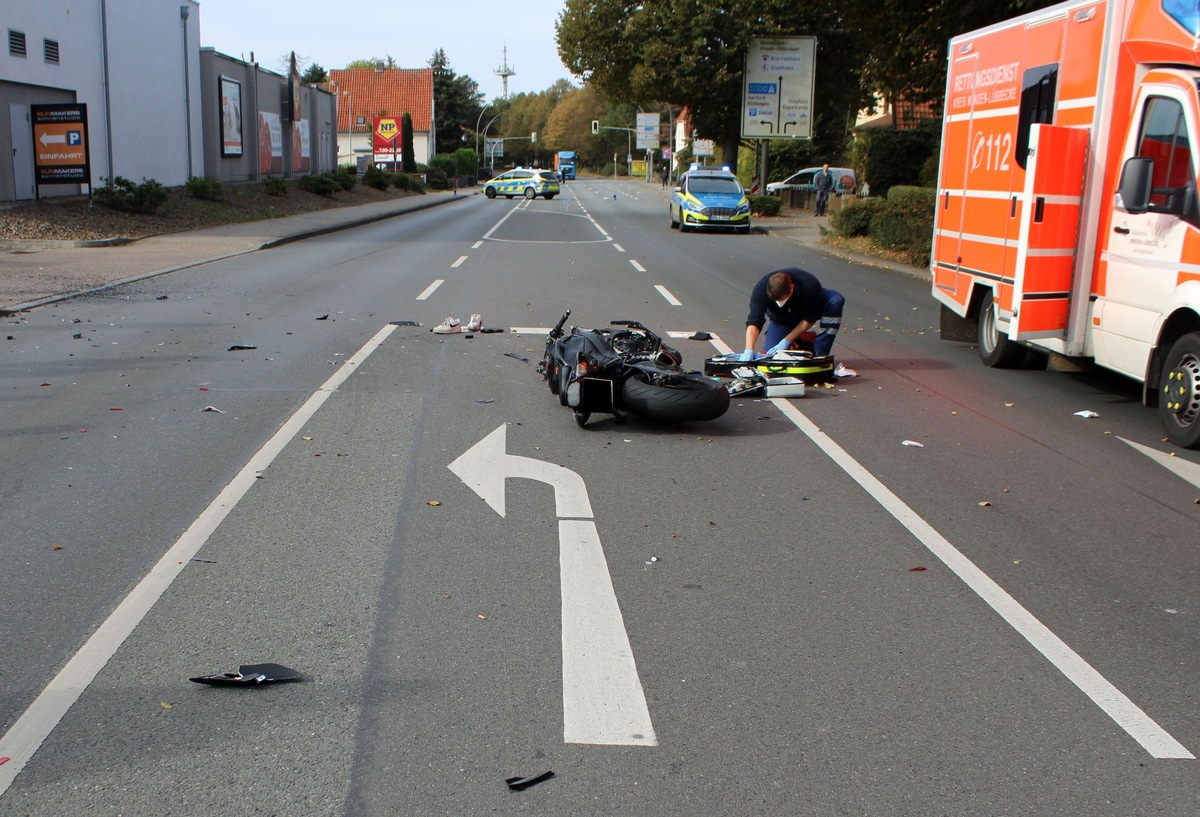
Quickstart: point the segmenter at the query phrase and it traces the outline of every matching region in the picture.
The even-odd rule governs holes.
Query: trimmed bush
[[[865,236],[870,234],[873,215],[885,201],[882,199],[869,198],[857,200],[836,211],[832,212],[830,216],[830,226],[840,235],[846,237]]]
[[[283,197],[287,195],[288,191],[288,187],[286,181],[282,178],[268,175],[264,180],[266,192],[270,195],[278,197]]]
[[[445,172],[435,167],[430,166],[426,173],[426,181],[431,189],[440,190],[448,189],[449,185],[448,179]]]
[[[185,185],[187,191],[193,198],[216,201],[222,200],[225,192],[223,183],[218,179],[210,179],[202,177],[190,176]]]
[[[144,179],[140,185],[122,177],[106,178],[104,185],[94,192],[94,196],[100,204],[118,211],[134,213],[153,213],[168,200],[168,192],[162,184],[152,179],[148,180]]]
[[[425,187],[419,179],[406,173],[401,172],[397,172],[390,175],[391,184],[395,187],[400,190],[410,191],[424,194],[426,191]]]
[[[782,203],[781,199],[775,196],[766,195],[764,196],[748,196],[751,212],[757,215],[769,216],[778,215],[781,209]]]
[[[887,199],[871,219],[871,239],[876,245],[903,253],[907,256],[910,263],[920,266],[929,263],[936,198],[936,190],[931,188],[896,186],[891,188]]]
[[[377,190],[386,190],[390,183],[389,174],[372,164],[364,174],[362,180],[364,184]]]
[[[300,189],[325,197],[331,197],[335,191],[342,189],[340,184],[332,174],[324,173],[301,177],[297,184]]]
[[[343,191],[351,191],[357,183],[357,174],[351,169],[344,166],[337,171],[335,178],[337,182]]]

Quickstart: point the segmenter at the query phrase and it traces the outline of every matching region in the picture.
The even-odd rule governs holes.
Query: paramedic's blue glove
[[[745,349],[738,357],[739,362],[749,362],[754,359],[755,353],[753,349]]]
[[[782,351],[790,350],[791,346],[791,342],[785,339],[784,339],[771,348],[767,353],[770,356]]]

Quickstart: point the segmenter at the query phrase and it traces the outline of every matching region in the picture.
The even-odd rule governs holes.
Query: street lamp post
[[[483,114],[490,109],[490,106],[484,106],[477,118],[477,123],[475,131],[475,150],[477,157],[480,156],[479,143],[479,127]]]
[[[488,130],[493,123],[504,115],[503,111],[490,120],[488,124],[484,127],[483,134],[483,139],[485,151],[487,153],[487,147],[486,134]],[[492,151],[491,159],[489,163],[489,168],[494,169],[494,151]]]
[[[347,97],[348,103],[348,137],[350,161],[351,165],[356,165],[353,152],[353,128],[354,122],[353,117],[352,96],[350,91],[343,91],[342,94]]]

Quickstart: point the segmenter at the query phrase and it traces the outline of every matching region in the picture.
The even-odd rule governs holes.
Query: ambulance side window
[[[1053,124],[1058,74],[1058,63],[1030,68],[1024,72],[1020,104],[1015,158],[1022,169],[1026,167],[1031,127],[1035,124]]]
[[[1150,212],[1179,213],[1183,207],[1183,196],[1195,196],[1195,174],[1192,161],[1190,140],[1182,105],[1176,100],[1163,97],[1152,97],[1147,100],[1138,141],[1137,156],[1154,159],[1150,201]],[[1188,219],[1194,223],[1198,220],[1193,216]],[[1194,214],[1194,208],[1185,208]]]

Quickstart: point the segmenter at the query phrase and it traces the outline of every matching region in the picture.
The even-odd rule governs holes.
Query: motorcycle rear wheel
[[[634,374],[622,384],[622,403],[627,410],[647,418],[666,421],[699,421],[716,419],[726,412],[730,403],[729,392],[720,384],[704,377],[692,376],[677,380],[668,385],[655,385]]]

